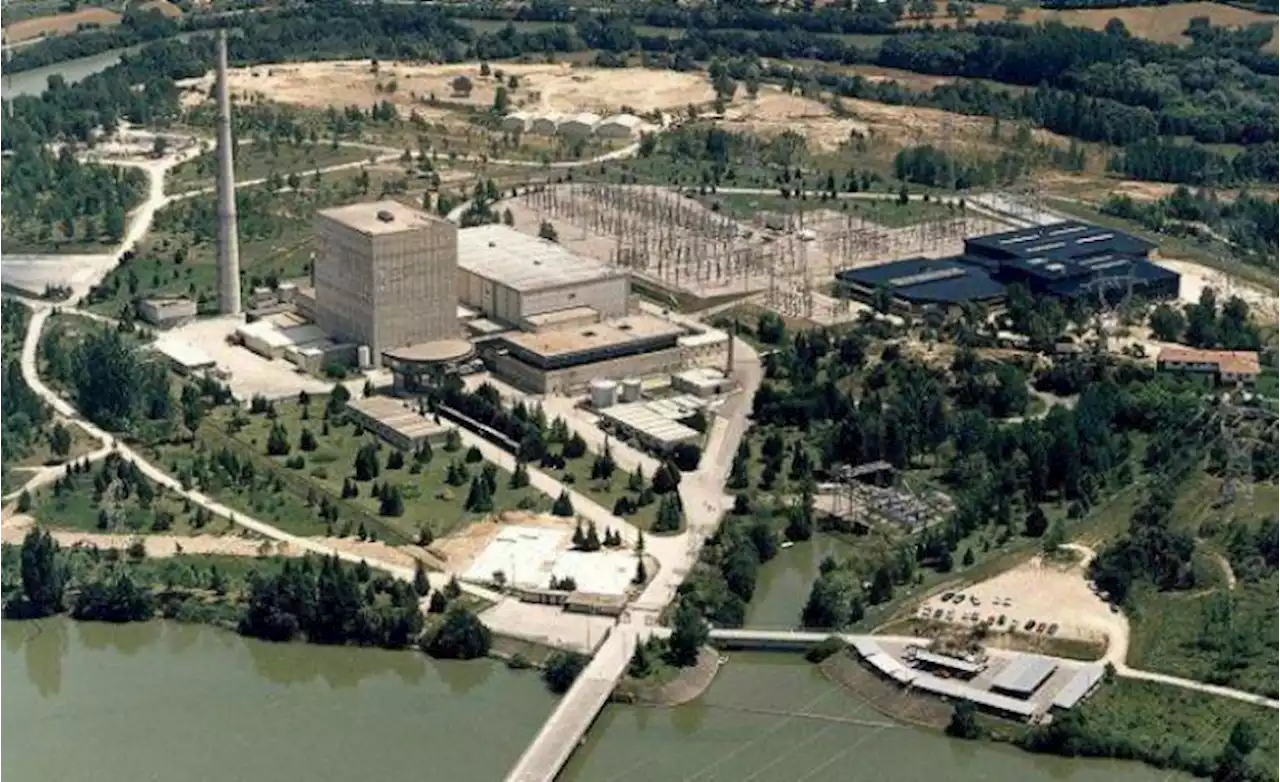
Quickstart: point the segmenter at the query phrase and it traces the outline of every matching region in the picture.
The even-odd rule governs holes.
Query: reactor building
[[[315,293],[315,324],[334,337],[368,347],[367,364],[380,365],[389,351],[429,354],[434,357],[452,358],[455,351],[469,352],[469,344],[461,340],[456,308],[458,229],[453,223],[390,200],[355,204],[318,211],[315,219],[316,255],[313,269]]]

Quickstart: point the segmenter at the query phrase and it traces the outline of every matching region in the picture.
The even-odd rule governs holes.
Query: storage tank
[[[591,404],[595,409],[603,409],[611,406],[616,402],[618,385],[615,381],[603,378],[592,380],[589,387]]]
[[[620,392],[620,398],[622,402],[634,402],[640,400],[642,391],[642,381],[638,378],[627,378],[621,381]]]
[[[371,351],[369,345],[360,345],[357,350],[358,367],[365,368],[371,366]]]

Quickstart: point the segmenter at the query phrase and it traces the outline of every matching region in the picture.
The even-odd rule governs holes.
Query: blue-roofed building
[[[1117,230],[1102,228],[1076,221],[1069,221],[966,239],[964,254],[942,259],[914,259],[839,272],[836,279],[853,297],[870,300],[879,289],[888,290],[898,308],[912,309],[934,305],[948,310],[965,302],[996,303],[1004,298],[1008,285],[1021,284],[1034,294],[1066,298],[1084,297],[1114,299],[1130,292],[1148,299],[1177,297],[1180,276],[1149,261],[1154,244]]]

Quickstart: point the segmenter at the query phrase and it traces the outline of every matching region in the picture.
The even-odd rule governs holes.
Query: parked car
[[[1006,623],[1007,617],[1002,613],[997,620],[997,625],[1003,627]]]
[[[1036,633],[1042,633],[1046,630],[1046,625],[1044,622],[1040,622],[1036,627]]]
[[[952,601],[955,604],[960,604],[964,602],[965,595],[961,593],[962,594],[956,594]]]
[[[943,593],[940,598],[942,602],[947,602],[951,600],[955,593],[951,591]]]
[[[1036,624],[1035,619],[1030,619],[1024,624],[1023,629],[1024,631],[1029,632],[1033,630]]]
[[[1059,628],[1059,626],[1057,623],[1053,623],[1048,627],[1047,632],[1050,635],[1055,635]]]
[[[933,619],[940,619],[943,617],[944,611],[941,609],[937,609],[933,614]]]
[[[981,600],[976,596],[971,596],[970,599],[971,604],[975,606],[981,606]]]
[[[954,617],[954,610],[949,610],[946,614],[946,621],[952,621]]]

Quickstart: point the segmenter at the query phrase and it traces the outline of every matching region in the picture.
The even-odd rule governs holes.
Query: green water
[[[939,734],[901,727],[885,727],[755,712],[763,708],[877,723],[886,723],[870,706],[829,683],[815,667],[794,656],[761,653],[732,655],[706,694],[693,704],[670,710],[609,706],[597,722],[586,744],[575,754],[561,779],[565,782],[648,782],[655,780],[714,782],[1036,782],[1047,779],[1065,782],[1167,782],[1184,778],[1137,764],[1031,755],[1009,746],[953,740]]]
[[[109,782],[272,779],[320,782],[369,778],[485,781],[501,779],[555,705],[536,675],[489,662],[434,662],[416,653],[261,643],[209,628],[162,623],[112,626],[56,620],[2,624],[3,717],[0,726],[0,775],[8,782]],[[561,778],[579,782],[689,780],[820,782],[832,780],[1033,782],[1040,780],[1155,782],[1170,777],[1141,765],[1032,756],[1007,747],[959,742],[928,732],[754,713],[743,709],[789,710],[883,723],[869,706],[828,683],[813,667],[790,655],[735,654],[705,696],[692,704],[671,710],[609,706]]]
[[[774,559],[760,568],[756,590],[746,612],[745,625],[754,628],[793,628],[798,626],[801,612],[813,582],[817,577],[820,563],[825,556],[832,555],[838,558],[849,555],[851,545],[834,537],[819,535],[812,539],[778,551]]]

